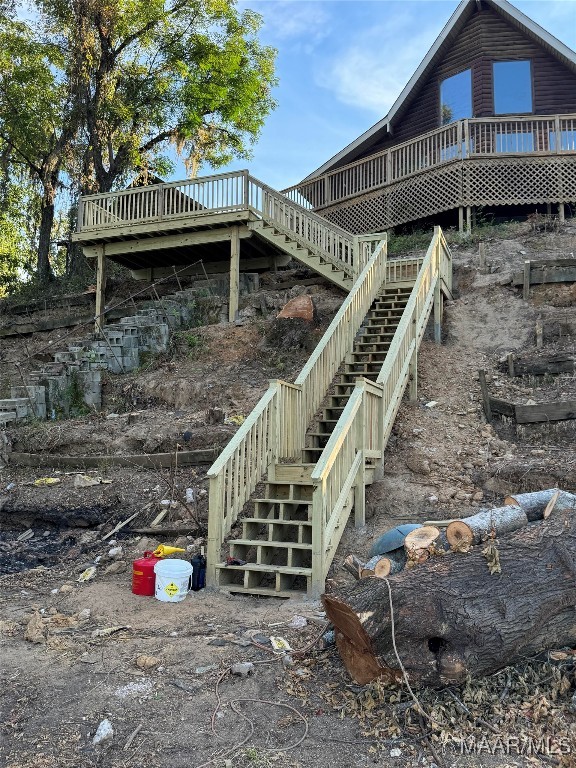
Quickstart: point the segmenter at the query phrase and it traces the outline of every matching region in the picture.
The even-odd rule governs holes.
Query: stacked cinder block
[[[149,302],[133,315],[121,318],[118,322],[105,326],[101,338],[95,340],[81,339],[69,342],[68,349],[54,353],[54,362],[45,364],[41,370],[30,373],[27,386],[11,388],[11,398],[0,401],[0,429],[19,419],[28,418],[52,418],[62,411],[67,412],[71,391],[75,388],[81,391],[84,402],[95,409],[101,409],[101,373],[104,369],[116,374],[131,372],[139,367],[141,353],[156,354],[167,350],[171,331],[188,325],[191,319],[194,303],[200,294],[198,289],[190,288],[158,300]],[[258,275],[242,274],[241,279],[241,291],[249,293],[258,288]],[[213,280],[205,285],[210,290],[220,294],[220,287],[226,293],[225,280]],[[200,290],[204,296],[206,292],[204,285]]]

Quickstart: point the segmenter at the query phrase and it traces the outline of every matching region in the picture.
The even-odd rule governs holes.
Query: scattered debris
[[[233,664],[230,668],[232,674],[237,676],[246,677],[254,673],[255,669],[253,662],[241,662]]]

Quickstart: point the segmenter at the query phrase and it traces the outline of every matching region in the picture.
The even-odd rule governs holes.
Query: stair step
[[[275,597],[290,597],[306,593],[313,573],[311,568],[250,564],[243,566],[226,566],[222,564],[216,564],[219,586],[231,592],[235,592]]]
[[[254,518],[261,519],[265,522],[270,521],[306,522],[310,521],[312,513],[312,501],[291,501],[271,499],[254,499]],[[314,463],[316,459],[311,459]]]
[[[309,483],[314,464],[276,464],[274,468],[274,476],[276,481],[285,481],[295,483]]]
[[[295,483],[291,481],[268,481],[266,484],[266,490],[267,498],[281,501],[292,500],[298,501],[311,500],[314,487],[311,483]]]
[[[291,541],[286,537],[295,536],[295,543],[311,545],[312,539],[312,522],[308,520],[304,521],[298,521],[256,518],[251,517],[242,519],[244,540],[257,540],[263,542],[267,542]]]

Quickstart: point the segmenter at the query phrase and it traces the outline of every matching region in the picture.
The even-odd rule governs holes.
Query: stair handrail
[[[302,388],[302,417],[306,426],[319,407],[338,369],[348,354],[352,352],[354,339],[371,305],[381,289],[386,279],[387,253],[387,233],[379,233],[373,237],[378,239],[377,245],[340,308],[296,379],[295,384]]]
[[[253,410],[209,469],[206,476],[210,479],[207,554],[207,582],[210,586],[216,583],[216,565],[220,560],[220,547],[257,485],[278,459],[296,456],[304,442],[304,434],[301,421],[295,416],[301,412],[301,387],[281,380],[273,380]]]
[[[249,186],[248,198],[251,209],[267,223],[290,235],[293,239],[335,265],[350,275],[354,275],[356,252],[355,239],[352,234],[321,216],[307,209],[249,174],[246,182]]]
[[[311,475],[311,481],[314,485],[312,500],[312,568],[311,595],[318,596],[323,590],[327,572],[345,527],[351,506],[351,491],[355,489],[354,501],[356,525],[361,527],[365,520],[364,490],[365,482],[365,458],[379,458],[381,454],[381,403],[384,387],[360,376],[356,381],[355,387]]]
[[[380,464],[412,368],[414,373],[418,347],[424,332],[433,302],[439,302],[442,286],[451,287],[451,254],[440,227],[435,227],[434,234],[376,381],[359,380],[311,474],[313,484],[312,595],[318,595],[323,589],[325,576],[346,521],[344,516],[346,500],[355,487],[356,524],[364,524],[364,483],[365,461],[367,457],[380,458]]]

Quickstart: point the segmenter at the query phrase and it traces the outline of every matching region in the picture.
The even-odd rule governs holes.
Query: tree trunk
[[[402,677],[392,638],[388,584],[392,595],[396,649],[412,684],[437,686],[462,683],[468,675],[486,675],[542,650],[576,644],[576,515],[573,511],[552,511],[550,519],[529,524],[509,534],[498,543],[501,574],[491,576],[482,546],[473,548],[466,554],[453,552],[441,557],[431,558],[417,568],[407,569],[386,579],[370,578],[361,580],[338,593],[322,596],[327,615],[335,626],[339,652],[350,674],[361,685],[381,676],[396,681]]]
[[[40,225],[37,258],[37,276],[41,282],[46,282],[53,277],[50,262],[50,243],[55,211],[54,200],[54,196],[51,192],[46,192],[43,198],[41,208],[41,220]]]

